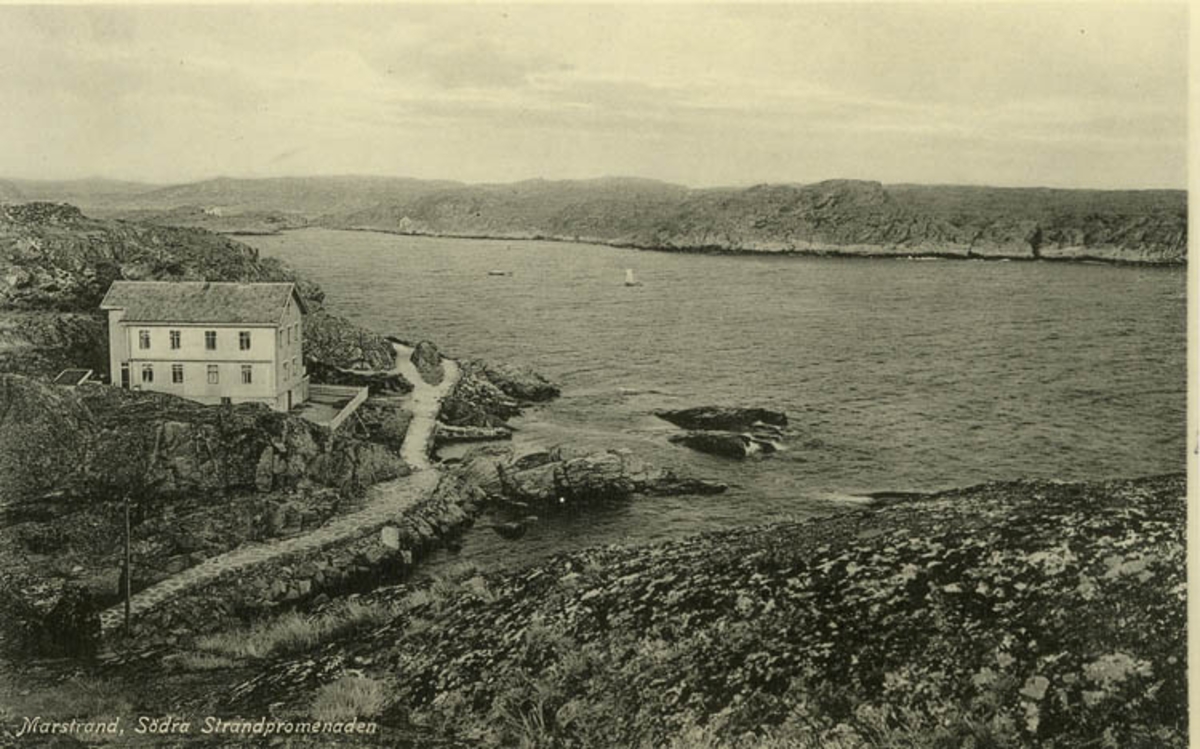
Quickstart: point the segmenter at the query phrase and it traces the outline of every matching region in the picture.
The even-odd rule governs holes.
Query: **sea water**
[[[481,527],[469,535],[459,556],[480,565],[505,564],[560,550],[612,543],[640,543],[725,527],[828,513],[871,492],[936,490],[988,481],[1027,478],[1087,480],[1184,470],[1185,443],[1185,270],[1060,263],[671,254],[558,242],[410,237],[376,233],[308,229],[242,240],[285,262],[326,289],[330,309],[380,332],[433,341],[449,356],[507,361],[532,367],[562,386],[562,397],[519,418],[516,445],[526,451],[560,444],[629,449],[654,464],[733,485],[726,495],[643,499],[576,515],[542,518],[520,541],[505,541]],[[790,421],[781,454],[742,462],[703,455],[667,442],[677,428],[653,416],[653,410],[710,404],[762,406],[786,411]],[[625,269],[633,269],[641,286],[625,286]]]

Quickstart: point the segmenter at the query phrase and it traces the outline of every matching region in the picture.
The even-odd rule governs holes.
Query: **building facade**
[[[289,410],[308,398],[308,379],[303,362],[303,302],[292,283],[145,282],[114,281],[101,304],[109,319],[110,369],[113,383],[122,387],[169,393],[207,404],[262,402],[279,411]]]

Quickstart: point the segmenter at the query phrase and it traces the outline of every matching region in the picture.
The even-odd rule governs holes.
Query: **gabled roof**
[[[292,282],[251,283],[221,282],[168,282],[114,281],[99,306],[103,310],[124,309],[123,321],[151,323],[198,323],[280,325],[290,299],[294,297],[304,313],[308,310]]]

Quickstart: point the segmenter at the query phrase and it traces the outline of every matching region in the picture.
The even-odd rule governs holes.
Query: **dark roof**
[[[280,325],[290,297],[295,297],[302,311],[307,311],[292,282],[255,283],[213,282],[156,282],[114,281],[100,305],[101,310],[125,309],[124,321],[137,322],[216,323]]]

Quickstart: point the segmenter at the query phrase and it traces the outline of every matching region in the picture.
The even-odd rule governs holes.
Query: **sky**
[[[51,179],[98,177],[172,183],[222,176],[249,177],[330,174],[376,174],[474,182],[640,176],[700,187],[847,178],[900,182],[1118,188],[1187,187],[1187,12],[1185,4],[850,3],[762,5],[434,5],[0,6],[0,176]]]

